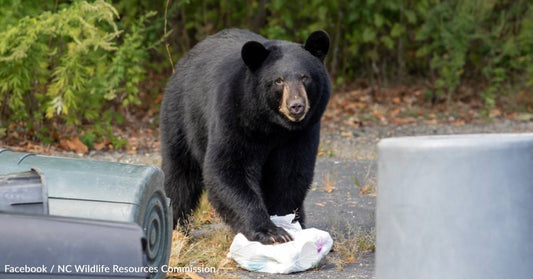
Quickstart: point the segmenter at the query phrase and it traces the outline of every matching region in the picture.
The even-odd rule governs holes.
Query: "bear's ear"
[[[325,31],[319,30],[311,33],[307,39],[304,48],[308,51],[313,55],[318,58],[323,62],[329,50],[330,40],[328,35]]]
[[[241,56],[245,64],[253,71],[257,70],[268,56],[269,52],[264,46],[264,45],[256,41],[249,41],[244,44],[241,50]]]

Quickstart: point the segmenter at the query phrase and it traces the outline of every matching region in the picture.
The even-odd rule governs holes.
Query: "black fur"
[[[305,220],[303,202],[312,180],[319,141],[320,120],[330,97],[330,81],[322,61],[329,46],[329,38],[323,30],[310,37],[305,45],[282,41],[268,40],[256,34],[243,30],[229,29],[210,36],[195,46],[177,65],[176,71],[167,85],[161,108],[162,167],[165,173],[165,189],[172,202],[174,214],[174,224],[186,222],[188,215],[195,209],[205,184],[209,200],[223,219],[229,224],[234,232],[242,232],[249,240],[256,240],[266,244],[287,241],[290,237],[285,230],[275,227],[269,218],[270,214],[285,215],[297,211],[297,219],[303,224]],[[297,80],[303,74],[308,77],[304,84],[310,108],[304,119],[298,122],[288,120],[279,110],[281,93],[274,83],[280,77],[287,81]]]

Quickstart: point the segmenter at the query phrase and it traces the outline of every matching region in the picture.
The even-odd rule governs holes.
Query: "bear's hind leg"
[[[202,171],[199,165],[192,157],[186,149],[175,149],[171,151],[163,153],[168,155],[163,156],[162,168],[165,174],[165,180],[164,185],[167,196],[170,197],[173,211],[173,223],[174,229],[179,223],[182,228],[187,228],[189,217],[197,207],[200,198],[203,190],[202,175]]]

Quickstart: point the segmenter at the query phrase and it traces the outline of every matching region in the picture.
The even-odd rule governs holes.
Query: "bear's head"
[[[315,115],[316,122],[320,118],[328,101],[331,87],[328,75],[324,65],[324,60],[329,48],[329,37],[325,31],[314,31],[307,39],[304,45],[283,41],[266,41],[262,42],[250,41],[244,44],[241,51],[241,57],[248,69],[255,78],[257,86],[257,91],[265,92],[265,94],[258,94],[257,98],[261,98],[266,103],[277,122],[283,126],[292,127],[304,125]]]

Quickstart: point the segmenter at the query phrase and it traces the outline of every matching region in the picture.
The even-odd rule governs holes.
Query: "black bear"
[[[311,33],[304,45],[280,40],[268,40],[261,36],[246,30],[228,29],[208,37],[199,43],[178,62],[175,72],[168,82],[162,102],[160,120],[162,152],[162,167],[165,174],[165,189],[172,202],[174,216],[174,227],[179,222],[183,225],[197,205],[205,184],[209,200],[219,214],[235,233],[241,232],[250,240],[268,244],[291,241],[291,237],[286,231],[275,226],[270,220],[269,215],[284,215],[296,212],[297,220],[303,224],[305,216],[303,202],[312,181],[319,142],[320,120],[329,100],[331,88],[329,77],[323,62],[329,48],[329,37],[323,30]]]

